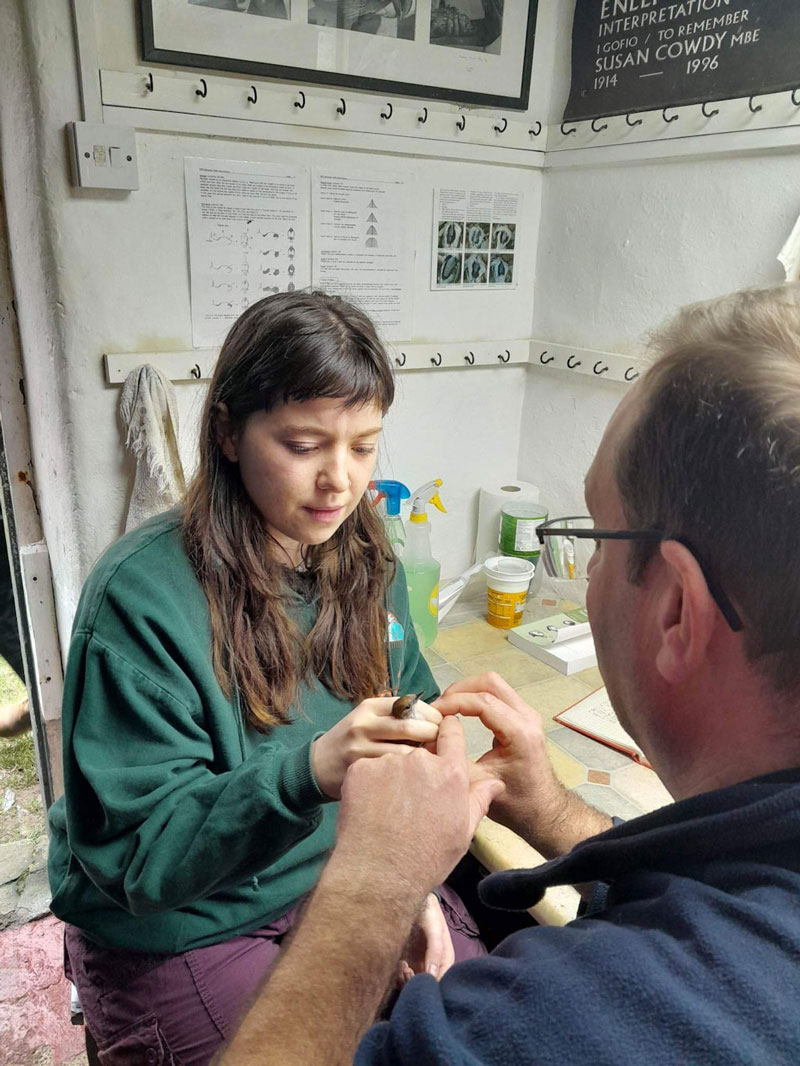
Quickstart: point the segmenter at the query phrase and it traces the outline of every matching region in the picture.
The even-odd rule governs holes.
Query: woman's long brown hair
[[[303,684],[319,678],[334,695],[357,702],[380,693],[387,685],[385,594],[395,573],[395,561],[379,518],[364,498],[328,542],[303,548],[303,559],[319,597],[318,615],[304,640],[288,608],[291,575],[241,481],[238,464],[227,460],[218,446],[216,420],[224,403],[233,428],[240,430],[251,413],[287,402],[326,397],[341,398],[347,407],[377,402],[384,414],[395,396],[391,365],[368,317],[344,301],[315,291],[276,294],[251,306],[235,323],[223,344],[203,411],[199,467],[188,490],[182,527],[187,551],[209,603],[214,671],[227,695],[238,689],[245,718],[262,733],[289,721]]]

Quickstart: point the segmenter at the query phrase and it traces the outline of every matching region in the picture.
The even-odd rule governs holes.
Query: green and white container
[[[502,555],[528,559],[538,564],[541,547],[536,534],[536,527],[548,519],[548,511],[542,504],[526,501],[517,501],[502,505],[499,544]]]

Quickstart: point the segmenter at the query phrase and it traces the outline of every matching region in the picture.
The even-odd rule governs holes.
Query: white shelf
[[[633,383],[643,370],[644,365],[641,360],[620,354],[576,347],[539,339],[518,339],[437,344],[394,344],[388,350],[398,373],[427,371],[433,373],[441,369],[460,369],[466,372],[488,367],[517,366],[531,366],[540,370],[583,375],[628,385]],[[107,353],[103,356],[107,384],[120,385],[132,370],[145,363],[155,366],[174,382],[206,381],[211,377],[219,349],[194,349],[172,352]]]

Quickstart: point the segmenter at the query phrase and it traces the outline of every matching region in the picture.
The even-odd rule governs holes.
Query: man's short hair
[[[746,291],[685,308],[650,340],[658,359],[639,383],[640,416],[621,442],[616,455],[616,480],[629,528],[653,528],[688,544],[730,597],[742,619],[746,654],[778,693],[800,693],[800,283],[772,289]],[[657,545],[632,543],[628,574],[635,583],[641,582]]]

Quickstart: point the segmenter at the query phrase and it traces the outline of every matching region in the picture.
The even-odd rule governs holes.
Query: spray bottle
[[[400,481],[382,479],[369,482],[369,488],[379,493],[373,502],[373,506],[379,505],[380,501],[385,499],[385,509],[382,518],[387,536],[391,546],[396,555],[401,555],[405,541],[405,533],[403,523],[400,517],[400,507],[401,501],[410,498],[410,490]]]
[[[438,598],[440,571],[440,563],[431,555],[430,530],[425,506],[431,502],[440,512],[447,513],[437,493],[442,483],[442,479],[436,479],[425,484],[412,493],[412,512],[406,527],[406,541],[402,557],[407,581],[411,617],[421,646],[429,646],[435,640],[438,627]]]

